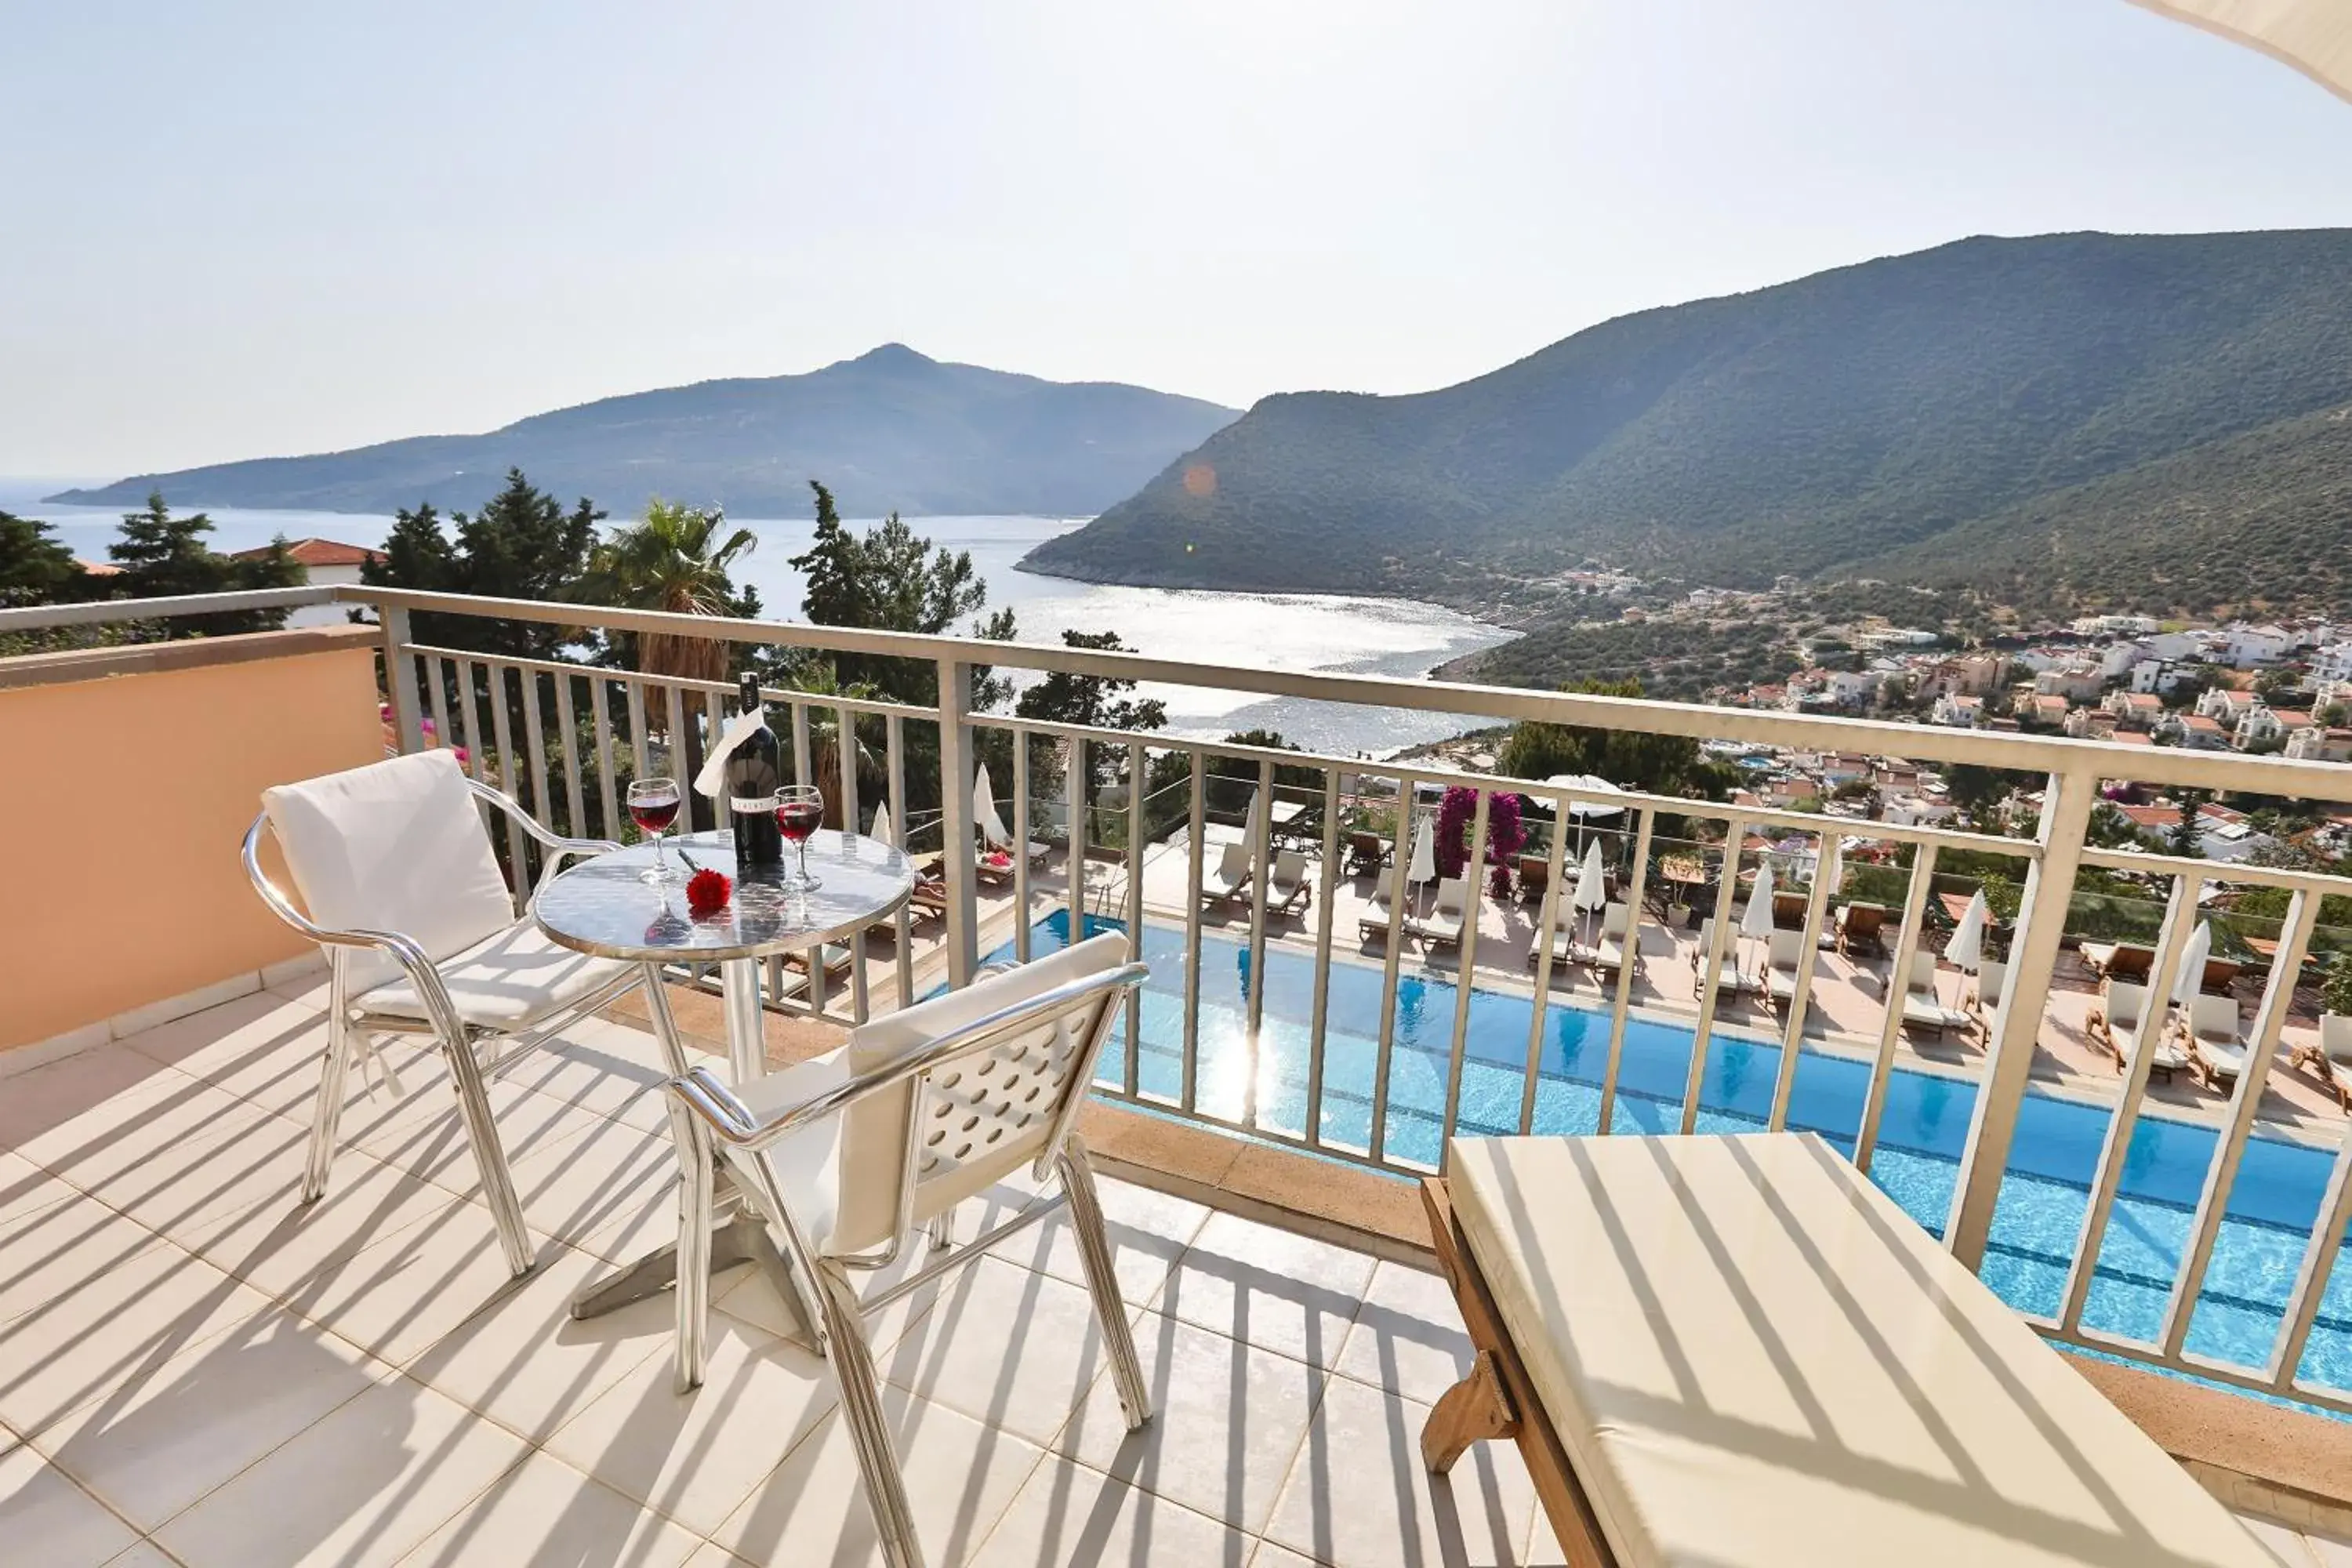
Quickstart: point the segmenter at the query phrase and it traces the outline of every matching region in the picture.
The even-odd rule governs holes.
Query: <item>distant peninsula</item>
[[[1137,489],[1174,458],[1238,416],[1235,409],[1118,383],[1065,383],[933,359],[891,343],[807,374],[716,381],[614,397],[529,417],[484,435],[415,437],[335,453],[247,460],[127,478],[104,487],[67,490],[46,499],[61,504],[135,505],[158,489],[174,505],[386,512],[424,503],[472,510],[497,491],[511,467],[558,496],[590,496],[619,515],[636,511],[653,495],[694,504],[719,503],[739,515],[797,515],[808,506],[807,479],[824,478],[847,514],[1090,516]]]

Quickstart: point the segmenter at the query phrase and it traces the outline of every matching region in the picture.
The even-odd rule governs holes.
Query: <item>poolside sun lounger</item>
[[[1517,896],[1522,902],[1533,904],[1541,902],[1549,884],[1549,864],[1541,855],[1521,855],[1517,862]]]
[[[1376,832],[1359,830],[1349,832],[1346,870],[1351,876],[1377,872],[1389,862],[1391,851],[1388,842]]]
[[[2099,943],[2084,942],[2080,949],[2080,956],[2086,966],[2101,980],[2112,978],[2136,984],[2147,984],[2155,958],[2154,949],[2132,943]]]
[[[1838,954],[1850,959],[1858,956],[1885,956],[1886,952],[1882,932],[1889,911],[1883,906],[1866,902],[1850,902],[1838,910],[1834,926],[1834,948]]]
[[[1801,930],[1776,929],[1768,939],[1767,963],[1765,981],[1767,997],[1774,1008],[1785,1016],[1795,997],[1801,965],[1809,957],[1804,947],[1804,932]]]
[[[1408,931],[1436,946],[1458,946],[1462,934],[1467,900],[1467,884],[1463,877],[1441,879],[1431,911],[1427,916],[1410,918],[1405,921]]]
[[[1982,1028],[1988,1040],[1998,1025],[2006,993],[2006,964],[2000,960],[1985,959],[1980,964],[1974,991],[1969,994],[1966,1005]]]
[[[1385,939],[1391,928],[1392,914],[1391,897],[1391,885],[1389,878],[1384,876],[1375,879],[1370,891],[1367,907],[1359,916],[1360,934],[1366,939],[1377,938]]]
[[[2336,1095],[2344,1110],[2352,1113],[2352,1017],[2324,1012],[2315,1041],[2295,1046],[2290,1058],[2294,1067],[2310,1066],[2324,1086]]]
[[[1247,889],[1252,875],[1248,847],[1239,842],[1223,845],[1217,865],[1203,874],[1201,897],[1206,904],[1226,904],[1237,900]]]
[[[1736,930],[1727,941],[1726,950],[1719,961],[1717,986],[1725,995],[1735,997],[1744,991],[1758,988],[1748,975],[1738,968],[1738,937]],[[1713,919],[1709,917],[1702,920],[1691,958],[1695,979],[1703,982],[1706,955],[1711,943],[1713,932]]]
[[[1934,1030],[1939,1037],[1950,1029],[1965,1027],[1970,1020],[1966,1013],[1942,1005],[1936,989],[1937,954],[1922,952],[1914,954],[1910,979],[1901,1001],[1904,1027]]]
[[[1291,913],[1311,900],[1311,888],[1307,880],[1309,867],[1305,856],[1300,851],[1286,849],[1277,852],[1267,879],[1267,908],[1269,912]]]
[[[1445,1176],[1423,1184],[1433,1243],[1475,1352],[1469,1374],[1436,1402],[1421,1433],[1424,1462],[1443,1473],[1476,1440],[1515,1438],[1568,1563],[1612,1568],[1706,1563],[1712,1568],[1939,1568],[2028,1563],[2045,1568],[2151,1563],[2255,1567],[2272,1561],[2242,1523],[1888,1198],[1813,1133],[1726,1137],[1454,1139]]]
[[[2248,1058],[2248,1045],[2241,1032],[2238,1008],[2234,997],[2201,994],[2192,999],[2188,1052],[2194,1073],[2208,1088],[2217,1089],[2240,1078]]]
[[[1612,902],[1603,906],[1595,942],[1591,947],[1577,946],[1574,950],[1575,960],[1586,964],[1601,973],[1615,974],[1624,966],[1629,945],[1631,912],[1627,904]],[[1633,962],[1638,972],[1639,962],[1637,953]]]
[[[2104,1023],[2091,1034],[2095,1043],[2103,1045],[2115,1060],[2119,1072],[2126,1070],[2136,1052],[2146,1046],[2157,1052],[2150,1065],[2150,1073],[2169,1079],[2191,1062],[2177,1038],[2163,1027],[2162,1009],[2153,1021],[2147,1013],[2149,987],[2121,981],[2109,981],[2102,987]]]

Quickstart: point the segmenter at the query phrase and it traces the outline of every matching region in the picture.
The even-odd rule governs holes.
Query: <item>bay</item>
[[[923,517],[906,520],[916,532],[954,551],[969,551],[989,593],[989,605],[1012,605],[1022,641],[1054,641],[1065,631],[1117,631],[1129,647],[1153,655],[1295,672],[1321,671],[1418,677],[1447,659],[1500,642],[1509,634],[1443,607],[1413,601],[1344,595],[1267,595],[1097,585],[1019,571],[1014,563],[1034,545],[1080,525],[1086,520],[1024,517]],[[1457,732],[1477,722],[1460,716],[1343,705],[1193,688],[1150,686],[1138,694],[1167,701],[1171,734],[1212,739],[1244,730],[1271,730],[1312,751],[1380,757]],[[215,525],[212,546],[226,552],[265,544],[274,536],[325,538],[359,545],[380,544],[394,520],[378,514],[205,508]],[[767,617],[797,620],[803,584],[787,559],[806,548],[814,529],[811,520],[732,518],[760,539],[736,575],[758,589]],[[48,521],[78,557],[100,562],[116,535],[121,509],[56,505],[38,500],[76,481],[0,479],[0,510]]]

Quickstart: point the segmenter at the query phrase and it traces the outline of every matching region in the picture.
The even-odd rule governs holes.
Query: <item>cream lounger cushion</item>
[[[1543,1405],[1569,1456],[1622,1568],[1704,1564],[1710,1568],[1937,1568],[1994,1564],[2264,1564],[2269,1556],[2226,1510],[1848,1163],[1810,1133],[1734,1137],[1455,1140],[1450,1167],[1454,1210]]]

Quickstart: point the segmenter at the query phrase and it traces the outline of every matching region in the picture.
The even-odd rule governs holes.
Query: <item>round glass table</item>
[[[821,828],[808,842],[807,865],[818,885],[807,890],[789,884],[799,859],[788,846],[782,867],[740,868],[730,836],[720,830],[667,839],[663,855],[675,879],[660,885],[642,879],[657,858],[650,842],[597,857],[563,870],[541,889],[530,906],[533,918],[551,941],[574,951],[645,964],[646,1006],[669,1073],[682,1077],[689,1065],[663,984],[661,968],[675,962],[715,963],[721,981],[730,1080],[739,1089],[766,1072],[760,960],[790,951],[808,950],[810,984],[824,973],[824,945],[890,920],[906,905],[913,888],[912,866],[898,849],[876,839]],[[713,1212],[723,1217],[710,1252],[713,1271],[748,1260],[772,1272],[785,1302],[814,1324],[804,1296],[750,1201],[752,1184],[728,1176]],[[574,1318],[594,1317],[664,1289],[676,1278],[674,1245],[586,1288],[572,1303]],[[735,884],[727,906],[701,916],[688,910],[684,884],[695,867],[719,870]],[[730,1150],[717,1151],[724,1173]]]

